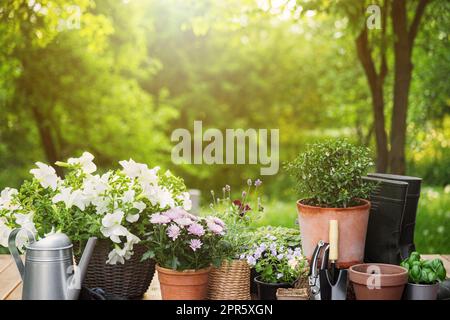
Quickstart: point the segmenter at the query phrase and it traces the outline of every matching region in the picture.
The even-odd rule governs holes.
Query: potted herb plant
[[[338,220],[340,228],[339,243],[340,256],[337,262],[338,267],[345,268],[363,261],[366,234],[369,215],[370,203],[367,199],[375,186],[363,181],[362,176],[366,175],[368,168],[373,165],[368,148],[355,146],[345,140],[329,140],[329,141],[312,144],[294,160],[287,164],[287,170],[293,175],[297,182],[297,188],[301,199],[297,201],[298,219],[301,232],[302,246],[305,256],[310,259],[319,240],[328,241],[328,232],[329,220]]]
[[[412,252],[409,257],[401,262],[401,266],[408,270],[408,283],[405,290],[404,298],[408,300],[436,300],[437,298],[439,286],[439,282],[444,281],[446,276],[446,271],[442,261],[437,258],[433,260],[423,260],[418,252]]]
[[[298,228],[297,229],[277,226],[262,226],[251,232],[251,239],[252,243],[256,246],[263,244],[270,244],[275,241],[278,245],[293,249],[301,246],[301,241],[300,232]],[[257,284],[254,280],[259,274],[253,266],[250,274],[250,291],[252,295],[256,295],[258,290]],[[242,258],[245,258],[245,255],[242,255]]]
[[[101,175],[95,173],[97,169],[94,161],[94,156],[87,152],[78,158],[71,158],[66,162],[59,162],[55,164],[66,169],[65,178],[58,177],[54,168],[38,161],[37,168],[31,170],[34,179],[23,183],[19,190],[8,188],[2,191],[0,206],[0,245],[6,245],[9,233],[15,228],[27,228],[38,238],[55,231],[60,231],[69,236],[75,247],[75,257],[77,261],[81,250],[88,238],[94,236],[99,239],[90,262],[85,282],[87,287],[100,287],[110,294],[131,298],[142,296],[148,288],[154,274],[154,262],[150,260],[141,263],[141,257],[145,250],[141,243],[146,231],[149,214],[177,206],[190,207],[190,201],[182,180],[167,172],[163,173],[157,168],[150,169],[144,164],[137,163],[132,160],[120,162],[122,169],[109,171]]]
[[[293,283],[301,276],[306,276],[308,272],[308,264],[302,255],[300,247],[294,249],[280,245],[276,242],[254,245],[247,253],[245,257],[249,265],[255,268],[259,275],[255,277],[254,281],[256,282],[258,289],[258,298],[261,300],[276,300],[276,293],[279,288],[289,288],[293,287]]]
[[[156,262],[163,300],[202,300],[206,299],[209,272],[212,264],[219,266],[221,262],[215,259],[220,246],[222,237],[225,232],[225,223],[218,218],[210,216],[203,218],[195,216],[180,208],[174,208],[167,211],[151,215],[149,231],[145,240],[149,250],[144,254],[143,259],[153,258]]]
[[[223,238],[223,244],[220,256],[222,263],[219,268],[212,268],[210,275],[208,291],[208,299],[215,300],[250,300],[250,267],[246,261],[238,259],[253,243],[253,239],[251,231],[251,225],[258,217],[263,210],[260,199],[258,196],[258,190],[262,183],[258,178],[255,182],[248,178],[246,190],[242,192],[240,199],[232,200],[231,195],[231,187],[227,185],[222,189],[222,198],[217,198],[212,190],[213,202],[211,206],[215,216],[221,218],[225,223],[227,227],[227,231]]]

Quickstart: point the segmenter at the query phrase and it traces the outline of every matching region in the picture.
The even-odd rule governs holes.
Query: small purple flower
[[[189,225],[193,223],[194,222],[190,219],[186,217],[182,217],[184,218],[179,218],[174,220],[174,222],[178,224],[179,226],[184,227]]]
[[[168,227],[167,232],[167,234],[173,241],[177,239],[180,234],[180,229],[177,225],[173,224],[172,224]]]
[[[244,260],[246,258],[245,254],[241,254],[239,257],[240,260]]]
[[[280,254],[277,255],[277,259],[280,260],[282,260],[284,256],[284,255],[280,253]]]
[[[205,232],[203,226],[199,224],[194,222],[195,223],[190,224],[188,228],[188,232],[193,235],[198,236],[203,236]]]
[[[213,217],[213,222],[217,224],[222,227],[225,227],[225,223],[220,219],[216,217]]]
[[[184,217],[187,212],[181,208],[177,207],[175,208],[173,208],[163,213],[163,215],[167,216],[168,217],[172,220],[178,219]]]
[[[254,183],[255,187],[258,187],[262,185],[262,181],[259,179],[257,179]]]
[[[170,218],[164,215],[161,215],[160,213],[156,213],[152,215],[151,216],[150,222],[156,224],[166,224],[170,222]]]
[[[215,234],[221,235],[225,234],[224,233],[223,227],[213,222],[207,222],[207,226],[209,230]]]
[[[190,247],[194,252],[198,249],[200,249],[203,243],[198,239],[192,239],[190,242]]]
[[[251,266],[253,267],[256,263],[256,259],[252,256],[251,255],[247,257],[247,263]]]
[[[271,253],[273,256],[277,256],[277,252],[274,248],[273,250],[272,248]]]

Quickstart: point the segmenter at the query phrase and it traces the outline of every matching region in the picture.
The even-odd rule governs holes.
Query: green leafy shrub
[[[358,205],[358,198],[367,199],[374,186],[367,183],[362,180],[362,176],[366,175],[368,170],[373,165],[369,148],[356,146],[345,140],[327,140],[329,141],[308,145],[307,149],[291,162],[286,165],[286,169],[293,175],[297,182],[296,186],[303,203],[309,205],[324,207],[334,207],[343,208]]]
[[[408,270],[409,277],[409,281],[413,283],[422,284],[432,284],[437,282],[435,281],[441,281],[445,280],[446,275],[446,271],[444,266],[442,260],[437,258],[433,260],[423,260],[418,252],[412,252],[409,258],[402,261],[400,265]]]

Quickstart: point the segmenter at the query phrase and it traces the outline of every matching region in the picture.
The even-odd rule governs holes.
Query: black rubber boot
[[[368,225],[365,248],[365,262],[376,263],[398,264],[402,261],[400,246],[400,238],[402,227],[403,216],[405,207],[408,185],[408,183],[372,177],[363,177],[364,180],[378,185],[375,191],[370,195],[371,206]]]
[[[420,195],[421,183],[422,179],[417,177],[404,176],[398,175],[375,173],[371,174],[368,176],[384,179],[404,182],[408,183],[408,190],[404,214],[403,215],[403,219],[399,243],[400,245],[401,258],[404,259],[408,258],[411,253],[415,251],[414,236],[417,208]]]

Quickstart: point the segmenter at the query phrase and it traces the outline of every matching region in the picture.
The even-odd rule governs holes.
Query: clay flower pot
[[[349,270],[349,279],[353,286],[355,294],[357,300],[401,300],[405,285],[408,281],[408,273],[407,269],[396,265],[371,263],[373,264],[360,264],[352,266]]]
[[[163,300],[205,300],[207,296],[208,279],[210,268],[206,268],[198,270],[190,270],[176,271],[171,269],[163,268],[158,265],[156,267],[160,283],[161,293]]]
[[[302,243],[303,253],[309,261],[318,242],[321,240],[328,242],[329,232],[329,220],[338,220],[339,228],[339,258],[336,265],[340,268],[347,268],[355,264],[363,262],[366,235],[370,208],[370,202],[366,200],[360,199],[361,205],[347,208],[327,208],[311,206],[303,204],[301,199],[297,203],[298,217]]]

